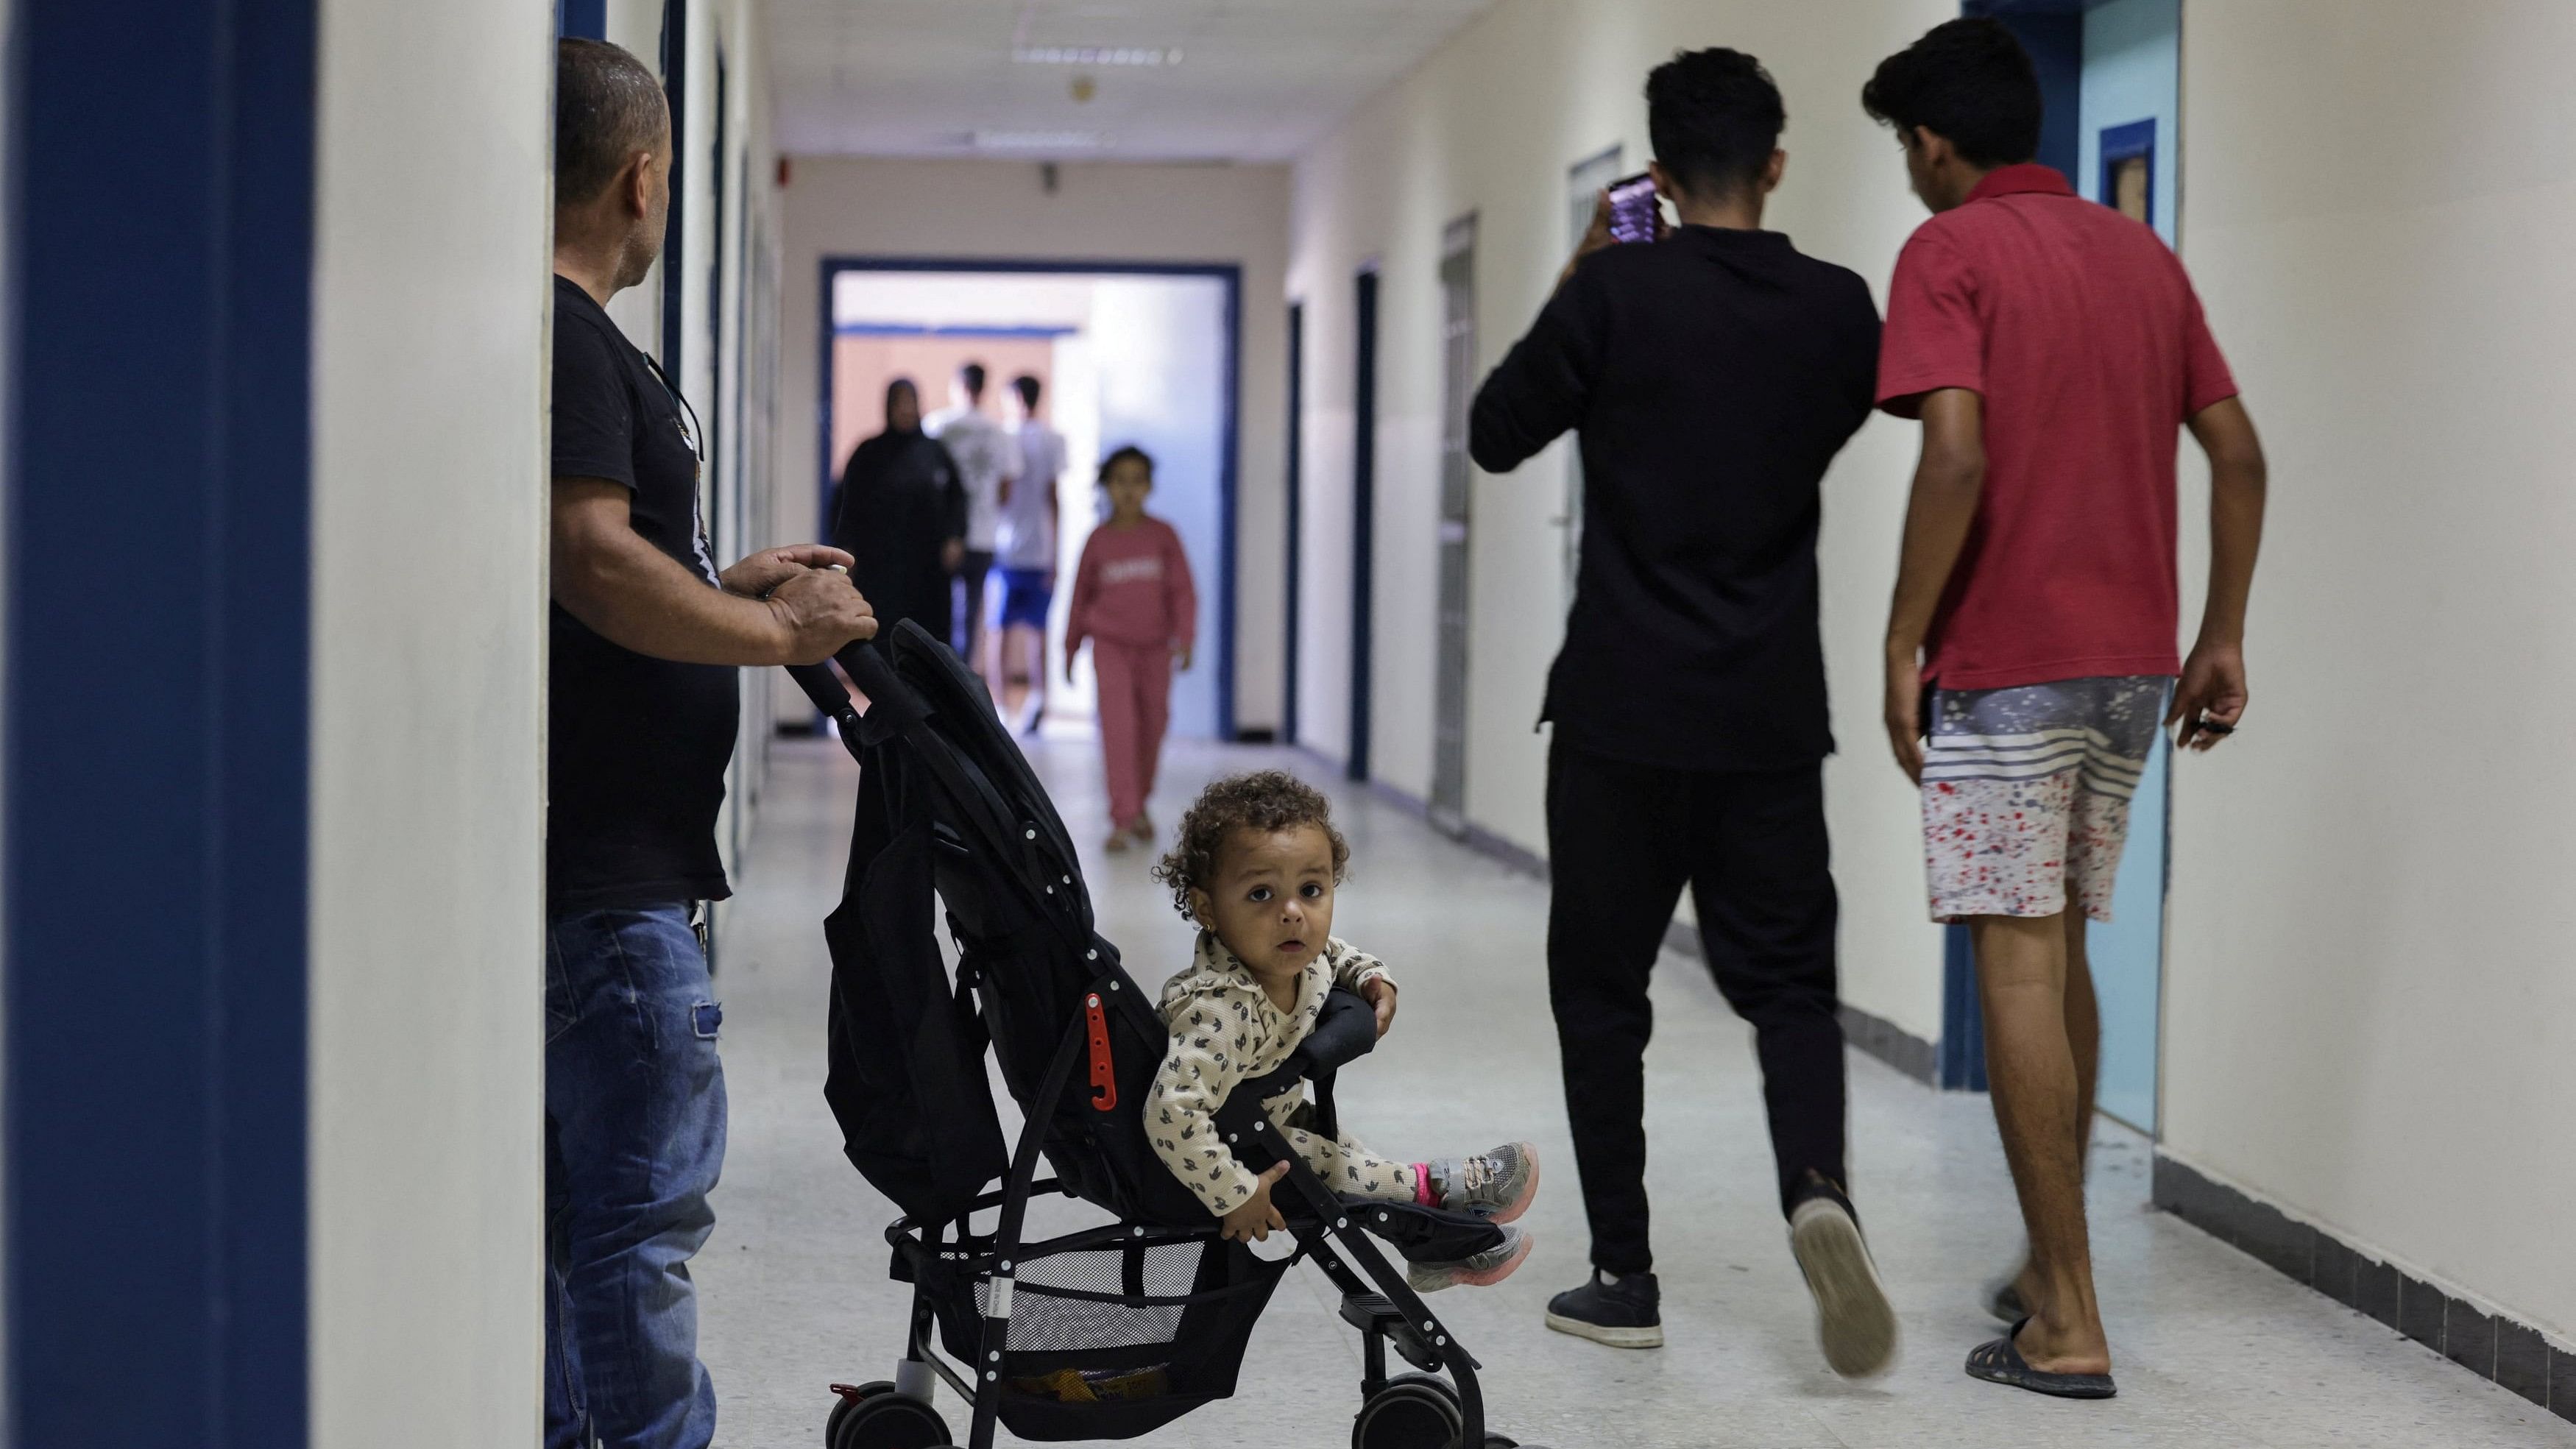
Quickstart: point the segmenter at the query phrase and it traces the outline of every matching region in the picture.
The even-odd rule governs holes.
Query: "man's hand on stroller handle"
[[[1271,1202],[1271,1187],[1289,1171],[1289,1164],[1283,1160],[1261,1173],[1251,1197],[1222,1216],[1222,1236],[1228,1241],[1265,1241],[1270,1230],[1286,1228],[1284,1218]]]
[[[1392,982],[1382,977],[1374,977],[1362,983],[1358,993],[1374,1007],[1377,1035],[1382,1039],[1391,1028],[1397,1009],[1397,989]]]

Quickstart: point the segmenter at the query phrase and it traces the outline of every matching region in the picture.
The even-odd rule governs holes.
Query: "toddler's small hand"
[[[1266,1241],[1269,1230],[1285,1228],[1284,1218],[1271,1201],[1271,1187],[1288,1173],[1288,1162],[1281,1161],[1262,1173],[1250,1198],[1222,1216],[1222,1237],[1229,1241]]]
[[[1390,1030],[1397,1010],[1397,988],[1382,976],[1365,981],[1361,988],[1361,994],[1375,1009],[1377,1034],[1381,1039]]]

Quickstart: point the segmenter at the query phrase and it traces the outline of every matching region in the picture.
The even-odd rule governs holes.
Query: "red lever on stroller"
[[[1117,1098],[1114,1065],[1101,995],[1097,991],[1086,995],[1086,1017],[1089,1053],[1089,1083],[1092,1089],[1091,1104],[1096,1111],[1106,1112],[1116,1108]]]

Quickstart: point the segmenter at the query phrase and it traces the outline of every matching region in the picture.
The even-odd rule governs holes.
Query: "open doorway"
[[[926,410],[952,406],[951,380],[966,362],[981,363],[988,379],[980,411],[1007,425],[1014,378],[1032,377],[1040,384],[1040,416],[1064,438],[1066,466],[1054,481],[1057,502],[1056,589],[1043,634],[1047,729],[1087,732],[1096,720],[1096,688],[1086,653],[1066,682],[1062,638],[1076,564],[1106,505],[1096,483],[1096,464],[1107,451],[1132,443],[1154,456],[1156,487],[1147,507],[1177,530],[1198,584],[1198,665],[1174,679],[1170,729],[1177,735],[1223,739],[1233,737],[1233,521],[1236,474],[1239,272],[1235,267],[833,258],[824,262],[821,445],[823,527],[827,531],[842,467],[857,444],[883,430],[885,385],[898,376],[914,379]],[[1004,649],[999,703],[1015,719],[1032,682],[1023,650]],[[988,583],[984,617],[998,619],[998,588]]]
[[[2179,204],[2178,130],[2180,0],[1968,0],[1964,13],[1994,15],[2013,29],[2033,58],[2047,106],[2039,160],[2062,171],[2079,194],[2151,225],[2169,246],[2176,245]],[[2103,1043],[2097,1109],[2153,1136],[2158,1123],[2162,963],[2169,840],[2169,743],[2159,737],[2133,800],[2128,841],[2115,886],[2112,922],[2089,925],[2087,945],[2100,1006]],[[1983,1087],[1982,1044],[1964,927],[1953,927],[1945,961],[1945,1014],[1941,1068],[1944,1085]]]

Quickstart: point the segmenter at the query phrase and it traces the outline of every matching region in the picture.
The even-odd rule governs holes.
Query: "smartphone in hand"
[[[1657,239],[1660,219],[1659,198],[1650,174],[1640,173],[1613,182],[1608,189],[1611,208],[1611,236],[1618,243],[1649,242]]]

